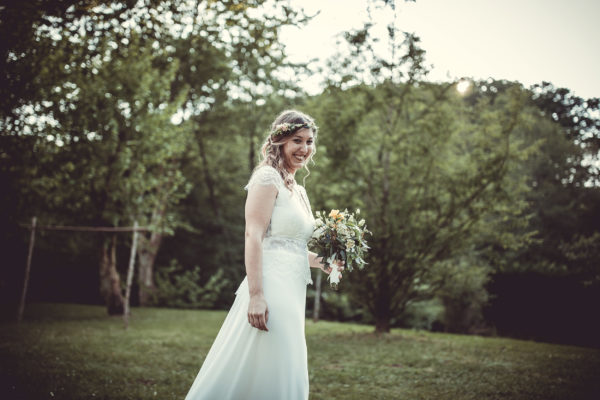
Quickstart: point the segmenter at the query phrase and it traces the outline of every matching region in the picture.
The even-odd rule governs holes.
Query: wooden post
[[[23,288],[17,315],[17,322],[21,322],[23,314],[28,285],[32,256],[34,246],[36,226],[36,222],[37,218],[35,216],[32,218],[29,246],[25,274]]]
[[[135,220],[134,225],[132,241],[132,247],[131,247],[126,286],[125,302],[123,318],[124,318],[125,328],[126,329],[128,328],[128,324],[130,312],[130,295],[132,282],[134,273],[134,269],[136,252],[138,237],[138,224]]]
[[[322,276],[322,271],[317,269],[317,273],[315,287],[315,294],[313,314],[313,320],[315,323],[319,321],[320,307],[321,290]]]

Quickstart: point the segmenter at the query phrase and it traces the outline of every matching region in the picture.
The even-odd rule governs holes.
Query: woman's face
[[[282,146],[282,150],[285,164],[288,170],[293,173],[298,169],[304,166],[304,165],[313,151],[313,134],[311,129],[304,128],[294,133],[292,137]]]

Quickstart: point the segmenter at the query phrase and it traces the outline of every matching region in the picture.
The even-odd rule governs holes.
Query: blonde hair
[[[303,181],[310,175],[310,171],[307,165],[309,161],[315,162],[312,159],[316,151],[315,141],[317,136],[318,129],[311,117],[299,111],[291,109],[281,112],[273,122],[270,131],[261,148],[261,156],[263,157],[256,168],[266,165],[273,167],[280,173],[286,187],[291,190],[294,183],[294,177],[287,171],[283,151],[283,145],[293,138],[294,133],[299,130],[305,125],[310,128],[313,134],[313,139],[312,150],[304,167],[308,172]],[[272,135],[278,125],[286,123],[300,125],[300,127],[284,134]]]

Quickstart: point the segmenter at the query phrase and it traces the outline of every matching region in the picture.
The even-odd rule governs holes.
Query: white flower
[[[365,220],[363,219],[361,219],[358,224],[361,228],[365,223]]]
[[[343,236],[347,236],[349,235],[349,231],[347,227],[344,225],[339,225],[337,228],[337,232],[341,235]]]
[[[312,238],[318,239],[323,233],[325,229],[326,228],[322,226],[322,227],[317,228],[313,233]]]
[[[357,208],[356,210],[356,214],[360,214],[360,208]]]
[[[349,240],[346,241],[346,249],[350,250],[354,248],[355,244],[354,241],[349,239]]]

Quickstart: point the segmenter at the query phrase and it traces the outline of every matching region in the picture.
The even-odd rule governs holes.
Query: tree
[[[77,215],[77,223],[113,225],[137,220],[153,229],[142,237],[138,252],[140,271],[140,303],[146,304],[153,290],[153,268],[163,236],[182,226],[196,230],[176,216],[183,210],[172,208],[190,188],[186,183],[203,175],[208,188],[209,204],[219,219],[215,226],[224,226],[222,202],[215,187],[220,182],[213,175],[209,158],[217,153],[217,147],[209,150],[207,140],[212,136],[218,143],[222,118],[230,116],[227,103],[231,93],[244,93],[244,79],[268,76],[283,56],[277,41],[277,30],[284,24],[302,22],[303,15],[280,3],[262,16],[254,12],[269,3],[262,0],[249,2],[149,1],[142,2],[116,1],[97,2],[93,8],[76,1],[62,3],[50,9],[43,8],[28,17],[25,41],[15,36],[5,49],[10,65],[7,79],[16,89],[24,82],[23,90],[15,90],[6,106],[2,121],[3,133],[17,148],[37,148],[38,157],[33,157],[29,172],[15,154],[10,155],[11,180],[16,181],[16,171],[22,175],[19,180],[31,179],[27,200],[38,204],[37,210],[63,222]],[[102,286],[111,314],[120,310],[120,285],[116,266],[116,237],[110,237],[101,245],[100,260]],[[26,13],[24,6],[12,5],[5,12],[14,16]],[[176,126],[170,121],[175,113],[181,122]],[[37,72],[28,76],[28,66]],[[32,115],[43,116],[33,122]],[[48,205],[43,199],[52,198]]]
[[[133,21],[139,33],[145,38],[156,36],[157,18],[160,12],[170,5],[160,0],[96,0],[92,2],[85,0],[48,1],[43,0],[26,1],[5,1],[0,10],[0,36],[4,39],[0,43],[0,86],[3,94],[0,98],[0,116],[17,118],[21,107],[42,99],[43,93],[39,91],[60,78],[61,68],[49,69],[48,58],[52,58],[56,48],[46,40],[47,36],[61,32],[67,37],[72,35],[76,37],[85,31],[90,42],[101,38],[106,34],[116,34],[120,36],[117,41],[127,36],[128,29],[123,27]],[[83,51],[90,57],[95,56],[96,46],[90,46]]]
[[[62,147],[72,165],[76,165],[80,174],[77,179],[71,174],[55,189],[74,198],[81,195],[81,188],[89,201],[86,212],[93,224],[98,226],[129,224],[136,220],[145,225],[154,224],[154,230],[169,229],[164,224],[157,226],[157,215],[164,216],[167,205],[176,203],[186,192],[184,179],[177,167],[191,140],[188,126],[174,126],[170,119],[182,102],[186,92],[171,97],[170,87],[177,66],[176,62],[166,69],[155,68],[154,63],[153,49],[141,47],[132,36],[128,47],[116,47],[107,39],[106,47],[113,48],[106,63],[97,66],[97,74],[73,73],[66,84],[72,84],[75,92],[73,112],[57,113],[60,132],[77,132],[77,136],[63,133],[59,138],[67,144]],[[102,242],[100,256],[101,293],[107,302],[109,313],[120,313],[122,307],[120,278],[116,266],[116,238],[114,235]],[[142,273],[142,284],[148,278]],[[146,248],[142,241],[141,252]],[[52,192],[45,195],[56,195]]]
[[[597,237],[600,218],[597,159],[598,155],[598,119],[594,116],[598,106],[597,99],[584,100],[573,95],[567,89],[554,87],[548,83],[532,86],[527,107],[535,117],[525,141],[541,141],[539,149],[523,166],[523,174],[528,175],[528,185],[532,188],[526,196],[531,229],[536,231],[531,244],[516,251],[496,252],[493,273],[487,286],[492,298],[485,312],[487,320],[502,334],[588,345],[597,344],[598,330],[589,317],[594,312],[592,304],[597,303],[600,293],[597,277],[599,267],[591,261],[595,253],[594,242]]]
[[[211,282],[210,276],[225,269],[224,279],[232,282],[223,290],[226,294],[214,304],[227,304],[233,292],[232,285],[240,279],[243,272],[243,209],[243,186],[258,158],[256,151],[273,116],[282,109],[290,90],[300,93],[295,84],[279,78],[278,71],[283,68],[302,68],[286,62],[282,46],[278,41],[279,28],[287,24],[301,24],[307,20],[302,12],[291,9],[282,2],[276,2],[274,8],[262,7],[266,2],[245,2],[243,7],[232,3],[215,14],[216,22],[207,21],[206,13],[200,15],[200,23],[192,25],[187,36],[171,41],[181,65],[173,86],[187,84],[188,96],[182,108],[184,117],[194,126],[195,140],[189,151],[193,154],[182,166],[185,175],[195,182],[193,190],[182,204],[181,213],[187,216],[188,225],[175,232],[175,238],[167,242],[167,248],[159,259],[163,266],[174,258],[187,267],[201,262],[201,284]],[[187,248],[191,246],[197,250],[191,254]],[[213,63],[207,63],[206,59],[213,59]],[[262,14],[255,13],[258,8]]]
[[[189,138],[184,127],[176,127],[169,121],[182,101],[183,92],[171,95],[170,88],[177,63],[161,70],[153,64],[158,55],[151,47],[143,45],[140,36],[131,31],[125,46],[118,46],[116,36],[88,39],[85,34],[62,41],[40,36],[39,41],[53,48],[53,54],[45,60],[47,70],[61,69],[60,79],[53,73],[52,85],[38,87],[42,101],[33,103],[31,107],[43,117],[31,123],[23,124],[27,116],[24,112],[17,113],[17,118],[4,120],[7,125],[26,126],[26,132],[52,145],[43,146],[46,170],[32,182],[41,197],[51,197],[53,203],[60,207],[71,204],[71,211],[80,214],[79,225],[88,221],[97,226],[117,226],[137,219],[141,222],[166,196],[170,202],[176,202],[183,188],[183,178],[173,165],[187,147],[186,142]],[[116,267],[116,238],[113,234],[100,245],[100,289],[111,314],[122,312],[121,282]],[[95,49],[95,57],[89,57],[89,46]],[[66,31],[56,31],[54,35],[66,35]],[[18,138],[24,132],[16,132]]]
[[[471,106],[456,94],[454,83],[436,84],[424,82],[424,53],[415,34],[404,33],[402,41],[399,36],[394,19],[387,25],[390,52],[379,53],[370,35],[371,23],[361,30],[345,35],[350,46],[349,57],[331,65],[333,78],[325,92],[313,105],[323,131],[330,133],[320,141],[327,151],[327,179],[336,183],[329,188],[321,186],[318,190],[338,201],[334,208],[361,207],[373,233],[369,266],[362,271],[353,272],[348,278],[355,301],[365,304],[374,319],[376,332],[389,332],[391,320],[400,315],[410,302],[432,297],[448,278],[442,264],[471,246],[478,235],[486,235],[504,247],[519,246],[530,234],[505,234],[505,226],[527,223],[522,214],[525,204],[519,200],[527,189],[523,178],[515,177],[515,167],[534,150],[532,146],[524,146],[517,138],[517,132],[526,129],[521,117],[521,110],[526,98],[523,88],[515,84],[503,94],[482,99]],[[395,8],[393,1],[381,7]]]

